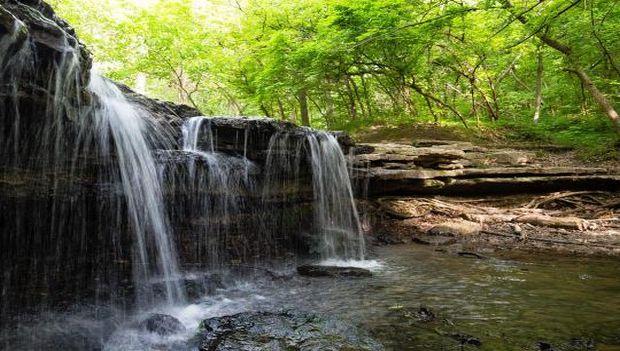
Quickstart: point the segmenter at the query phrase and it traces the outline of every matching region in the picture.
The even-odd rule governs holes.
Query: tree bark
[[[533,119],[534,123],[538,123],[540,116],[542,104],[542,92],[543,66],[543,59],[542,48],[539,47],[537,54],[537,69],[535,101],[535,111]]]
[[[301,124],[304,126],[310,126],[310,120],[308,106],[308,100],[307,93],[306,89],[301,89],[298,94],[299,104],[300,104]]]

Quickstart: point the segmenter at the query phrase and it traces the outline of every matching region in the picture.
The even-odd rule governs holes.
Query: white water
[[[322,259],[365,260],[365,245],[358,212],[355,203],[345,157],[336,138],[331,134],[323,132],[309,133],[307,137],[311,153],[310,158],[312,169],[313,185],[315,201],[314,207],[315,219],[321,238],[319,251]]]
[[[377,260],[351,260],[331,259],[327,259],[320,262],[319,261],[319,265],[324,266],[349,267],[351,267],[367,269],[374,272],[379,271],[384,267],[384,262]]]
[[[200,244],[206,249],[207,257],[202,263],[213,269],[224,267],[229,264],[225,254],[226,248],[225,243],[230,234],[236,230],[236,216],[240,215],[242,208],[246,207],[244,197],[246,192],[252,192],[255,185],[250,173],[255,170],[255,165],[243,155],[230,155],[218,151],[216,146],[217,142],[211,127],[211,120],[203,115],[187,119],[182,127],[183,141],[183,150],[199,157],[187,159],[190,185],[195,192],[201,191],[201,195],[194,196],[190,211],[194,211],[198,216],[210,219],[200,229]],[[244,139],[244,145],[247,145],[247,130]],[[198,161],[201,167],[197,168]],[[221,225],[216,222],[228,224]]]
[[[146,134],[151,138],[162,136],[151,116],[128,102],[121,91],[111,82],[92,73],[89,89],[100,99],[99,104],[94,112],[96,133],[99,138],[99,145],[105,148],[112,143],[115,149],[123,191],[126,198],[130,221],[134,231],[138,261],[133,264],[138,283],[147,284],[156,277],[161,277],[165,283],[167,303],[171,304],[184,301],[184,293],[179,282],[180,276],[175,245],[171,238],[171,231],[165,211],[161,183],[157,173],[157,169]]]

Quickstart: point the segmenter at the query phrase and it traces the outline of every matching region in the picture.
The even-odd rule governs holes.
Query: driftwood
[[[534,199],[524,207],[529,208],[538,208],[543,205],[554,201],[561,200],[566,199],[564,198],[582,195],[600,194],[604,194],[607,192],[597,191],[582,191],[578,192],[566,192],[554,193],[548,196]],[[587,196],[591,199],[593,197]]]
[[[583,230],[585,227],[586,221],[583,219],[575,217],[553,217],[545,215],[537,214],[528,214],[515,218],[514,221],[521,223],[528,223],[533,225],[549,227],[554,228],[561,228],[577,230]]]

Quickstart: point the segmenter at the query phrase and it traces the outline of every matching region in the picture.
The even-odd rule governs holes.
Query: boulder
[[[185,326],[177,319],[169,315],[161,314],[153,314],[146,319],[139,323],[139,327],[144,330],[164,336],[170,335],[183,332],[186,330]]]
[[[445,236],[445,235],[452,236],[469,236],[479,234],[482,229],[481,225],[477,223],[468,221],[456,221],[454,222],[446,222],[436,225],[429,229],[427,233],[430,235]]]
[[[368,277],[372,276],[372,272],[366,269],[354,267],[325,266],[318,265],[305,265],[297,267],[297,271],[300,275],[304,276],[315,277]]]
[[[230,316],[217,317],[204,320],[201,324],[196,338],[197,348],[202,351],[223,351],[264,350],[282,351],[289,350],[383,350],[383,346],[371,338],[363,331],[351,325],[336,319],[298,311],[285,311],[281,312],[245,312]]]

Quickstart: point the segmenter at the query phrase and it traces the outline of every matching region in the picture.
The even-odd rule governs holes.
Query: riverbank
[[[620,226],[618,193],[599,191],[568,191],[541,195],[530,195],[472,198],[438,196],[430,197],[389,197],[366,201],[363,206],[370,215],[366,222],[373,227],[374,237],[379,244],[413,243],[433,247],[439,251],[476,258],[485,258],[489,255],[517,255],[521,253],[551,253],[561,255],[600,256],[620,256]]]
[[[359,206],[364,214],[366,231],[380,244],[412,243],[433,246],[438,250],[471,257],[485,257],[490,254],[551,253],[561,255],[602,256],[620,256],[620,164],[612,160],[601,162],[585,162],[575,150],[555,145],[524,144],[507,147],[497,143],[485,143],[449,133],[427,135],[438,139],[421,139],[418,131],[403,133],[378,131],[373,135],[365,135],[356,146],[353,159],[354,175],[359,192],[363,194]],[[411,132],[419,138],[409,140]],[[458,140],[447,140],[450,136]]]

